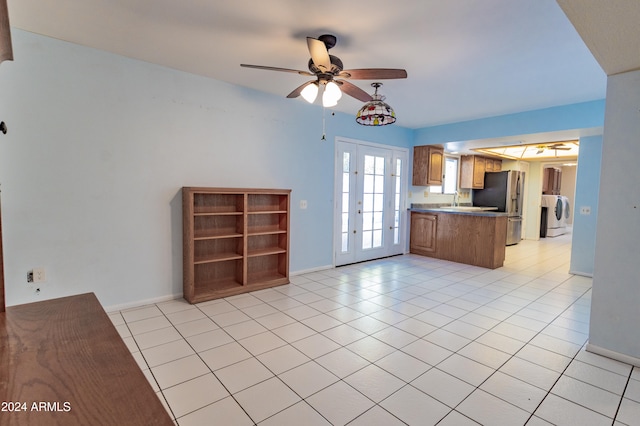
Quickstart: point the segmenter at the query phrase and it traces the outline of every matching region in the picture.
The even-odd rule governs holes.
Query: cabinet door
[[[442,185],[443,179],[444,150],[439,148],[429,147],[428,179],[427,184],[430,185]]]
[[[560,195],[561,189],[562,172],[558,169],[555,169],[554,176],[554,195]]]
[[[484,157],[474,156],[473,179],[473,184],[472,188],[477,189],[481,189],[484,187],[485,161],[486,161]]]
[[[410,245],[410,251],[421,252],[436,252],[437,215],[418,213],[411,213],[411,220]]]
[[[492,159],[487,158],[486,160],[485,158],[485,171],[490,172],[494,171],[494,160]]]
[[[428,159],[429,157],[428,146],[415,146],[413,153],[413,164],[412,181],[412,185],[417,186],[427,186]]]
[[[486,158],[472,155],[465,155],[461,157],[460,182],[460,187],[464,189],[482,189],[484,185],[485,162]]]
[[[441,185],[442,181],[444,157],[444,151],[442,148],[430,146],[416,146],[414,149],[412,185],[417,186]]]

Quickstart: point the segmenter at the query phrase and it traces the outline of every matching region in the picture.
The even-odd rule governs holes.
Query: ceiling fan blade
[[[396,79],[407,78],[407,74],[406,70],[402,69],[374,68],[370,68],[366,69],[353,69],[341,71],[338,75],[339,77],[355,79],[373,80],[386,79]]]
[[[344,93],[357,99],[363,102],[368,102],[373,100],[372,96],[363,90],[351,83],[343,80],[335,80],[337,84],[339,84],[341,89]]]
[[[562,143],[558,143],[556,144],[548,145],[547,147],[548,149],[561,150],[571,150],[571,148]]]
[[[332,67],[331,62],[327,48],[324,42],[320,40],[311,37],[307,37],[307,42],[309,51],[314,64],[323,72],[330,72]]]
[[[311,76],[315,76],[315,74],[313,74],[307,71],[297,70],[292,69],[275,67],[245,64],[240,64],[241,67],[244,67],[265,70],[285,72],[296,73],[300,75]]]
[[[289,94],[288,93],[287,98],[295,98],[301,95],[302,90],[309,85],[315,83],[315,80],[311,80],[301,85],[295,89]]]

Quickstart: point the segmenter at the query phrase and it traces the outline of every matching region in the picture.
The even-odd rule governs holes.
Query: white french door
[[[384,257],[404,253],[406,229],[405,199],[407,176],[406,166],[408,155],[406,150],[380,145],[366,144],[338,139],[336,142],[335,187],[335,229],[334,233],[335,261],[336,266]]]

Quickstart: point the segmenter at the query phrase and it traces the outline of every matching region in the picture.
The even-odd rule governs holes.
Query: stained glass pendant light
[[[375,88],[375,92],[372,97],[373,99],[362,106],[359,110],[356,117],[356,122],[362,125],[369,126],[381,126],[391,124],[397,120],[393,108],[384,102],[385,97],[381,95],[378,95],[378,88],[383,84],[375,82],[370,85]]]

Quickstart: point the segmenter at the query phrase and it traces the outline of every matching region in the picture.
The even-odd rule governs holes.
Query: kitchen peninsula
[[[505,255],[507,223],[507,213],[492,211],[487,208],[465,207],[431,207],[417,204],[411,207],[410,253],[493,269],[503,266]]]

